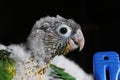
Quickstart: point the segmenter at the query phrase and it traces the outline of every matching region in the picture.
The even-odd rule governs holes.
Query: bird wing
[[[50,64],[51,71],[50,76],[52,76],[52,77],[64,80],[76,80],[75,77],[74,77],[68,73],[64,71],[66,70],[63,68],[61,68],[53,64]]]
[[[13,80],[13,76],[14,77],[16,73],[16,69],[15,62],[13,59],[9,58],[9,56],[11,53],[6,50],[1,49],[0,52],[0,80]]]

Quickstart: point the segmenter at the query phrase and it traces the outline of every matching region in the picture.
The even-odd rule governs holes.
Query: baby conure
[[[82,50],[83,47],[85,42],[84,38],[80,25],[75,22],[74,20],[70,19],[66,19],[58,15],[55,17],[51,17],[49,16],[41,18],[35,23],[30,33],[30,34],[26,40],[26,43],[16,44],[11,44],[8,46],[3,45],[5,44],[0,44],[0,80],[93,80],[93,76],[84,72],[79,66],[72,61],[64,57],[64,55],[71,51],[75,50],[75,49],[79,48],[79,50]]]

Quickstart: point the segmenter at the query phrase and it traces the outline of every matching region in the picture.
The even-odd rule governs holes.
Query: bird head
[[[57,55],[65,54],[69,52],[69,51],[73,51],[74,49],[79,48],[81,50],[83,49],[84,43],[85,42],[84,37],[82,33],[80,25],[78,24],[74,21],[70,19],[66,19],[62,17],[57,15],[56,17],[49,17],[49,16],[39,19],[41,20],[36,21],[36,22],[33,27],[31,33],[28,38],[28,41],[29,47],[34,54],[41,57],[45,57],[47,59],[55,57]]]

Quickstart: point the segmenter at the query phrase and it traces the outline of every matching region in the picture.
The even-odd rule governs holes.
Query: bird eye
[[[58,34],[64,37],[69,37],[71,33],[71,28],[66,25],[62,25],[58,27],[57,30]]]
[[[62,34],[66,34],[67,32],[67,28],[66,27],[62,27],[60,30],[61,35]]]

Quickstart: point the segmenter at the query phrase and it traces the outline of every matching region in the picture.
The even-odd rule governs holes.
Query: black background
[[[94,53],[100,51],[115,51],[119,53],[120,53],[120,41],[119,36],[120,32],[118,28],[119,28],[120,24],[120,14],[119,9],[120,11],[119,2],[114,0],[113,1],[109,0],[110,1],[104,0],[92,0],[66,1],[58,1],[60,0],[52,1],[46,1],[48,0],[40,1],[4,1],[2,0],[0,3],[0,43],[7,45],[14,43],[18,44],[22,42],[25,42],[28,35],[29,34],[32,27],[36,20],[40,19],[40,17],[48,16],[56,16],[57,14],[64,17],[69,19],[70,18],[74,19],[75,21],[81,25],[85,39],[86,42],[85,45],[84,49],[80,52],[77,51],[70,53],[74,55],[67,55],[70,59],[74,59],[74,61],[78,63],[86,72],[91,73],[92,71],[93,66],[92,65],[92,58]]]

